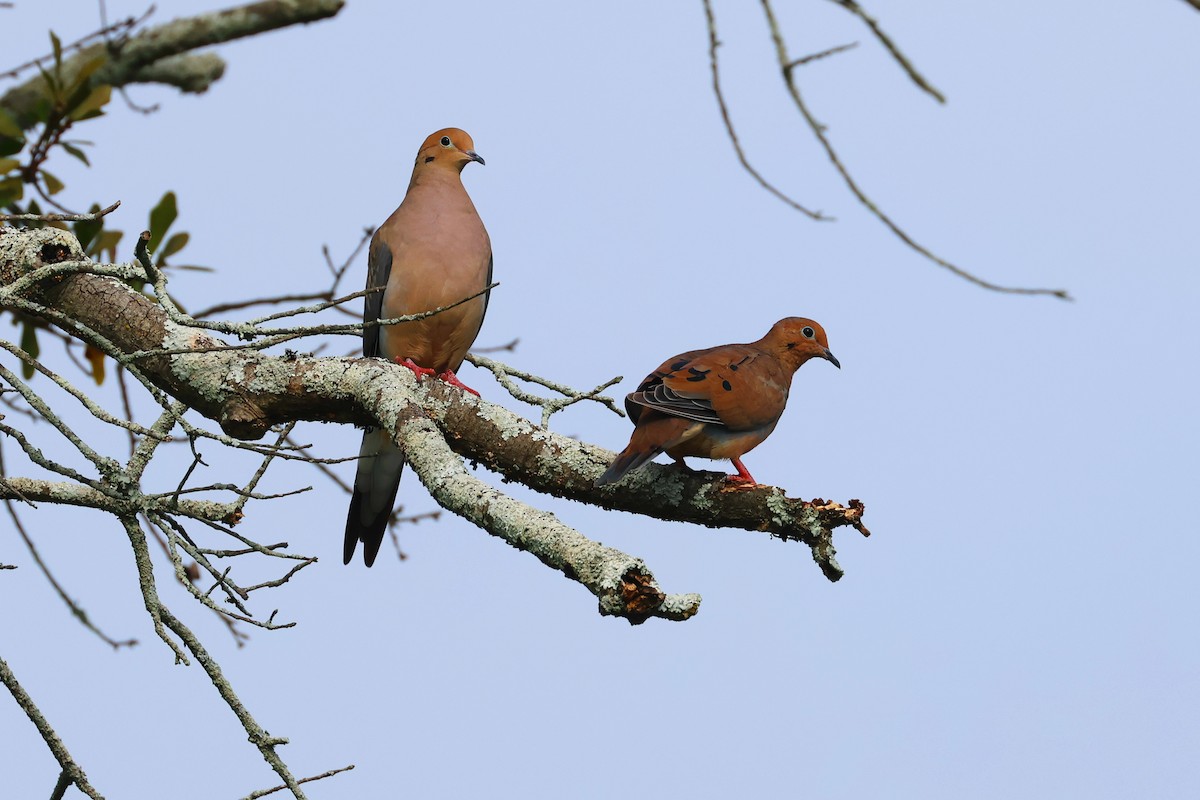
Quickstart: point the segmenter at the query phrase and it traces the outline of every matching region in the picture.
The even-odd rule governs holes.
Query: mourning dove
[[[791,316],[776,323],[761,340],[747,344],[731,344],[683,353],[668,360],[644,379],[635,392],[626,396],[625,405],[635,428],[629,443],[595,484],[599,487],[613,482],[664,451],[682,465],[684,456],[731,460],[738,473],[727,477],[727,481],[756,485],[739,458],[765,440],[774,429],[786,405],[794,371],[812,357],[824,358],[840,368],[840,364],[830,351],[824,329],[813,320]]]
[[[492,281],[492,255],[489,237],[459,175],[469,162],[484,163],[467,132],[448,127],[431,134],[421,146],[404,200],[375,233],[369,248],[367,289],[384,286],[386,290],[366,296],[364,322],[393,318],[448,306],[485,289]],[[471,300],[422,320],[367,328],[363,333],[364,357],[380,356],[409,367],[419,376],[433,374],[476,395],[454,375],[479,332],[486,311],[489,292]],[[377,556],[394,504],[405,456],[384,430],[368,428],[364,434],[345,531],[344,560],[348,565],[359,541],[364,542],[364,561],[369,568]]]

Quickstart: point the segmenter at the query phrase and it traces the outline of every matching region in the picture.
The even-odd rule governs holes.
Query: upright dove
[[[475,151],[472,137],[458,128],[446,128],[429,135],[420,147],[404,201],[376,231],[369,246],[367,288],[387,287],[366,296],[363,320],[368,323],[443,308],[476,294],[473,299],[422,320],[363,329],[363,356],[379,356],[411,368],[419,378],[431,374],[476,395],[455,376],[482,325],[490,293],[478,294],[491,284],[492,254],[489,236],[461,180],[461,172],[469,162],[486,163]],[[375,562],[394,505],[405,456],[385,431],[369,427],[364,433],[345,531],[344,562],[349,563],[360,540],[364,545],[364,562],[369,567]]]
[[[808,318],[788,317],[774,324],[764,337],[749,344],[730,344],[684,353],[669,359],[642,381],[637,390],[626,397],[625,406],[635,426],[630,442],[594,484],[599,487],[618,481],[627,473],[664,452],[682,465],[685,456],[731,460],[738,473],[727,477],[728,482],[757,485],[739,458],[769,437],[784,412],[794,374],[809,358],[824,358],[840,369],[840,364],[829,349],[826,333],[818,323]]]

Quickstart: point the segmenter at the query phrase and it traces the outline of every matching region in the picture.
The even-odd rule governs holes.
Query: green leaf
[[[73,94],[87,83],[88,79],[101,67],[107,62],[107,54],[101,53],[90,60],[77,70],[69,91],[69,93]]]
[[[0,158],[0,174],[7,173],[16,169],[19,167],[20,163],[19,159],[7,158]]]
[[[51,30],[49,34],[51,41],[56,67],[56,71],[62,67],[62,47],[61,42],[57,35]]]
[[[52,101],[52,96],[47,93],[35,99],[31,111],[31,115],[33,122],[46,122],[50,120],[51,115],[54,105]]]
[[[14,177],[0,180],[0,206],[6,206],[22,199],[24,195],[24,185],[22,180],[18,177]]]
[[[113,262],[117,261],[117,249],[124,232],[120,231],[106,229],[101,231],[93,243],[88,255],[100,256],[107,252],[108,256],[108,260]]]
[[[90,162],[85,153],[79,148],[65,142],[60,142],[60,146],[67,152],[74,157],[83,162],[86,166],[91,167]]]
[[[69,117],[73,122],[100,116],[102,107],[108,103],[111,98],[112,87],[106,83],[97,86],[77,105],[70,112]]]
[[[40,356],[40,349],[37,339],[35,326],[31,323],[27,322],[24,327],[21,338],[20,347],[35,360]],[[27,362],[22,361],[22,376],[27,380],[32,378],[35,371],[33,366]]]
[[[180,232],[172,235],[166,242],[157,255],[157,264],[164,267],[166,259],[183,249],[188,242],[190,237],[188,233],[184,232]]]
[[[61,95],[61,88],[57,79],[43,68],[40,63],[36,65],[38,70],[46,85],[46,90],[43,94],[45,99],[52,101],[57,101]],[[46,115],[43,119],[49,118],[48,109]]]
[[[157,252],[157,247],[178,215],[175,193],[171,191],[167,191],[158,204],[151,210],[149,218],[151,236],[148,246],[149,252]]]
[[[18,153],[23,149],[25,144],[24,140],[0,136],[0,156],[8,156]]]
[[[38,171],[45,185],[49,195],[55,195],[63,190],[66,186],[56,177],[44,169]]]
[[[0,107],[0,135],[10,138],[23,140],[24,136],[23,132],[16,120],[6,109]]]

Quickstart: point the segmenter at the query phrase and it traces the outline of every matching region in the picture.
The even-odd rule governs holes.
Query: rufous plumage
[[[686,456],[731,460],[738,473],[727,477],[727,481],[755,486],[755,481],[739,459],[770,436],[785,409],[794,372],[810,358],[822,358],[841,368],[829,348],[826,333],[819,324],[808,318],[788,317],[774,324],[764,337],[752,343],[723,345],[701,350],[689,351],[667,360],[626,397],[625,405],[635,428],[629,443],[594,485],[609,485],[664,451],[682,465]]]

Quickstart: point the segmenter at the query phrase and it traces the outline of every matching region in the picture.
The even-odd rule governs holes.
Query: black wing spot
[[[435,156],[430,156],[425,158],[425,162],[423,163],[429,163],[435,160]]]
[[[680,370],[687,365],[688,361],[686,360],[680,360],[670,365],[670,371],[676,371]]]
[[[705,380],[706,374],[700,373],[687,378],[686,380],[690,382],[697,382]]]
[[[729,367],[732,371],[736,371],[739,369],[739,365],[735,363],[730,363]]]
[[[732,386],[728,380],[723,380],[722,383],[723,389],[726,391],[732,391]]]
[[[692,382],[696,382],[705,380],[707,373],[711,370],[700,370],[694,367],[690,367],[688,371],[692,375],[685,380]]]

